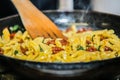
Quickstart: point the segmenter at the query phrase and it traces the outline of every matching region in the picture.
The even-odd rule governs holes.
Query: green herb
[[[44,52],[44,51],[39,44],[40,51],[43,52]]]
[[[113,45],[113,43],[109,41],[110,44]]]
[[[92,41],[94,41],[94,39],[95,35],[92,36]]]
[[[73,46],[71,44],[71,50],[73,50]]]
[[[16,32],[19,28],[19,26],[17,25],[12,26],[14,27],[10,27],[11,32]]]
[[[118,57],[118,52],[117,53],[116,51],[115,56]]]
[[[92,47],[90,45],[86,45],[86,47]]]
[[[43,38],[42,43],[44,43],[45,39],[44,40]]]
[[[18,51],[16,49],[14,52],[14,55],[17,55],[18,53]]]
[[[98,46],[98,51],[100,51],[101,46],[102,45]]]
[[[30,40],[29,39],[31,38],[27,36],[26,39]]]
[[[82,46],[78,45],[77,48],[77,50],[84,50],[84,48]]]

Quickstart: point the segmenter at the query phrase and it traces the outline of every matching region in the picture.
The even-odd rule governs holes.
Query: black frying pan
[[[82,79],[80,80],[89,79],[94,79],[92,80],[98,79],[102,80],[105,79],[109,80],[120,74],[120,57],[106,60],[98,61],[87,62],[71,63],[54,63],[40,62],[36,62],[21,60],[16,59],[7,57],[2,55],[0,55],[0,64],[7,66],[18,73],[20,73],[23,75],[27,76],[32,79],[50,79],[59,80],[63,79],[67,80],[67,79],[71,80]],[[114,29],[116,34],[120,37],[120,17],[118,16],[107,14],[96,12],[90,12],[86,13],[85,11],[64,12],[50,11],[48,11],[44,13],[52,20],[62,29],[66,28],[66,27],[71,25],[73,23],[87,23],[87,25],[81,25],[77,24],[77,26],[82,27],[90,27],[94,29]],[[0,19],[0,33],[4,27],[8,26],[12,26],[16,24],[23,26],[20,19],[18,15],[14,15],[3,19]]]

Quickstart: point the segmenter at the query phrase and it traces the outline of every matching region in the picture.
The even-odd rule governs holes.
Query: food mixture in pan
[[[69,28],[64,31],[62,31],[63,33],[67,38],[68,39],[63,39],[59,38],[55,39],[40,37],[38,37],[34,39],[31,38],[27,31],[23,32],[19,30],[16,33],[16,31],[18,27],[14,26],[15,27],[6,28],[4,29],[0,38],[0,54],[3,55],[7,56],[24,60],[27,60],[41,62],[64,62],[62,63],[71,62],[87,62],[97,60],[109,59],[110,58],[119,57],[120,55],[120,38],[116,35],[114,34],[114,30],[106,30],[108,29],[102,30],[94,30],[82,28],[82,29],[77,30],[75,26]]]

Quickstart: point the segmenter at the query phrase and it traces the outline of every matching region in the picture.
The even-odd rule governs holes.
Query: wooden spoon
[[[39,10],[32,4],[33,3],[29,1],[31,0],[11,0],[13,4],[14,4],[17,9],[19,13],[24,26],[25,26],[26,29],[32,38],[35,38],[39,36],[43,37],[47,38],[45,37],[50,37],[55,39],[55,38],[59,37],[60,38],[64,38],[63,34],[62,33],[52,21]]]

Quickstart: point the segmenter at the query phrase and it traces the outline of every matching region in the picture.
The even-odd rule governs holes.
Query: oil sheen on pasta
[[[10,31],[6,27],[3,31],[3,33],[1,37],[0,38],[0,54],[3,55],[7,56],[24,60],[27,60],[41,62],[61,62],[65,63],[70,62],[88,62],[96,60],[100,60],[112,58],[120,56],[120,40],[118,36],[114,34],[114,30],[106,30],[108,29],[103,30],[99,30],[93,31],[89,29],[81,29],[77,30],[76,27],[71,27],[64,31],[63,32],[64,35],[67,36],[68,39],[63,39],[59,38],[55,39],[40,37],[38,37],[34,39],[31,38],[27,31],[24,32],[18,31],[15,33],[10,33]]]

